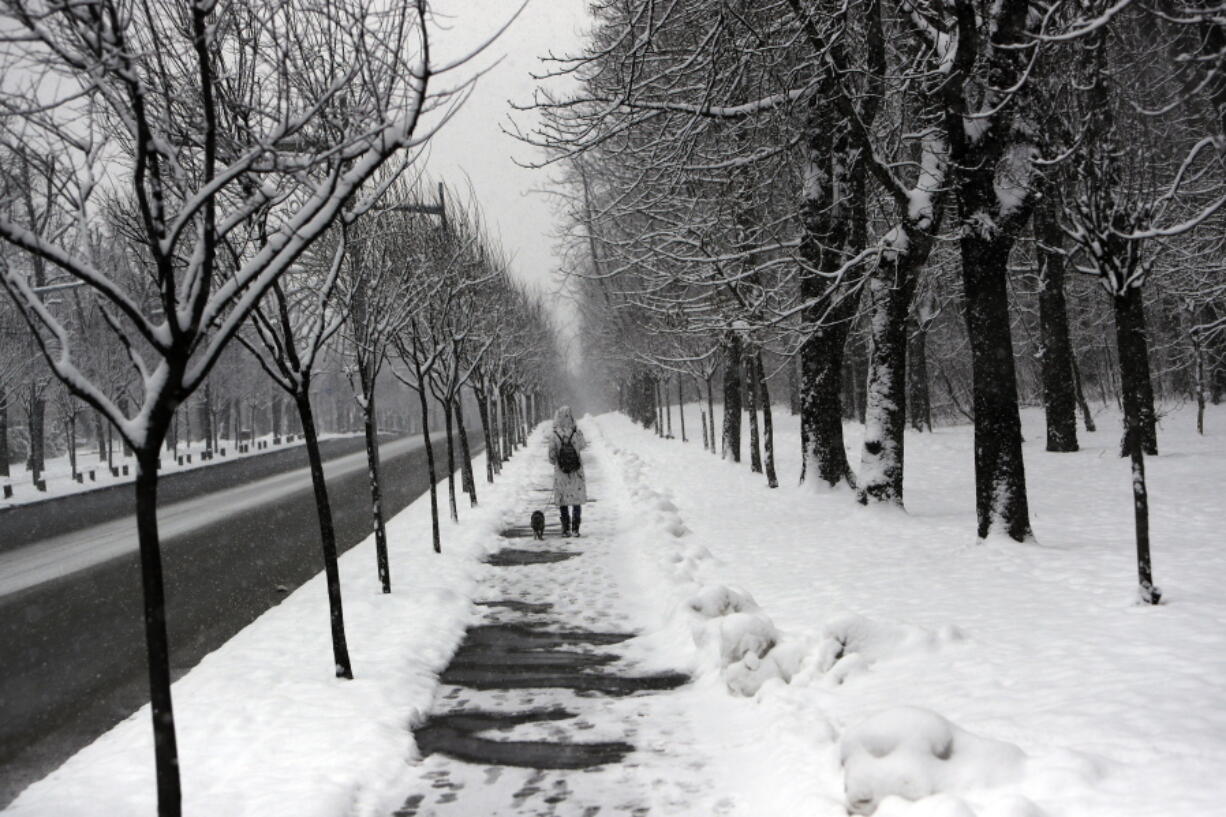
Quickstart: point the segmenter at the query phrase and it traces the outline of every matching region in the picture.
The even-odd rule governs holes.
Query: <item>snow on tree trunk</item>
[[[908,253],[899,251],[893,258],[883,258],[869,277],[867,292],[871,346],[866,391],[866,417],[859,475],[858,499],[863,504],[871,501],[902,505],[906,414],[906,362],[907,340],[906,321],[917,279],[913,257]]]

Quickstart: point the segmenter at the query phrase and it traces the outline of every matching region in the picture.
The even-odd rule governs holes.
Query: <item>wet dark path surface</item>
[[[684,800],[702,785],[692,780],[702,765],[684,757],[685,725],[677,720],[675,697],[690,679],[678,671],[646,671],[636,666],[631,646],[636,634],[630,601],[623,598],[618,566],[607,532],[613,520],[586,508],[584,538],[562,538],[552,517],[544,541],[535,541],[526,527],[504,530],[504,547],[490,555],[478,617],[443,674],[432,713],[414,732],[429,792],[415,792],[393,813],[395,817],[441,817],[453,815],[636,815],[680,813],[659,804]],[[524,492],[525,504],[539,496],[540,485]],[[527,519],[530,506],[517,516]]]
[[[578,692],[620,696],[646,691],[675,689],[689,679],[681,673],[634,675],[607,668],[620,658],[615,653],[590,651],[593,646],[623,643],[634,636],[630,633],[564,629],[566,622],[557,620],[551,603],[506,599],[479,603],[500,611],[496,616],[504,622],[517,616],[523,619],[516,623],[485,623],[469,628],[464,641],[440,679],[442,683],[469,690],[565,689]],[[415,732],[422,755],[438,752],[466,762],[531,768],[566,769],[582,768],[622,760],[634,747],[624,742],[573,743],[568,741],[508,741],[482,735],[532,723],[576,720],[578,713],[558,707],[507,713],[460,709],[437,714]],[[486,559],[494,567],[513,569],[524,566],[557,563],[583,555],[580,551],[542,548],[535,550],[504,548]]]

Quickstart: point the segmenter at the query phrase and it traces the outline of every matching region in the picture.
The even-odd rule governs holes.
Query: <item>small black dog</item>
[[[543,540],[545,527],[545,515],[541,510],[535,510],[531,515],[531,527],[536,539]]]

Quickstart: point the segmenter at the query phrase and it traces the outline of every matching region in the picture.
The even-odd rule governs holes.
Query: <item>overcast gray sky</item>
[[[549,170],[530,170],[517,166],[514,160],[528,161],[541,158],[536,150],[501,132],[512,112],[508,100],[527,104],[537,83],[530,75],[546,69],[539,61],[540,55],[577,53],[590,26],[586,0],[529,0],[526,8],[503,35],[472,65],[443,80],[448,86],[501,59],[490,72],[481,77],[469,101],[432,141],[427,169],[432,178],[446,182],[450,188],[466,187],[465,172],[476,192],[487,226],[512,258],[512,273],[526,280],[548,285],[558,265],[555,255],[554,203],[543,189],[548,187]],[[453,60],[487,38],[513,15],[522,0],[436,0],[431,7],[443,17],[448,30],[436,31],[432,46],[441,61]],[[533,120],[530,113],[514,112],[516,122],[526,130]]]

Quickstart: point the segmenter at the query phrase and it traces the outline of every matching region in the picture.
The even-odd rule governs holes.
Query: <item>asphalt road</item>
[[[0,529],[10,541],[18,533],[26,538],[0,555],[0,809],[22,790],[148,701],[139,573],[134,519],[91,510],[88,526],[72,530],[73,498],[46,504],[22,535],[13,517],[0,516]],[[185,473],[165,481],[176,486],[159,494],[173,674],[176,678],[321,569],[317,518],[303,448],[296,459],[282,457],[283,474],[269,474],[271,462],[231,463],[219,469],[199,469],[199,483],[193,486]],[[362,451],[333,457],[325,464],[339,546],[344,551],[368,536],[370,503]],[[416,440],[401,438],[380,444],[385,505],[389,517],[428,489],[424,450]]]

